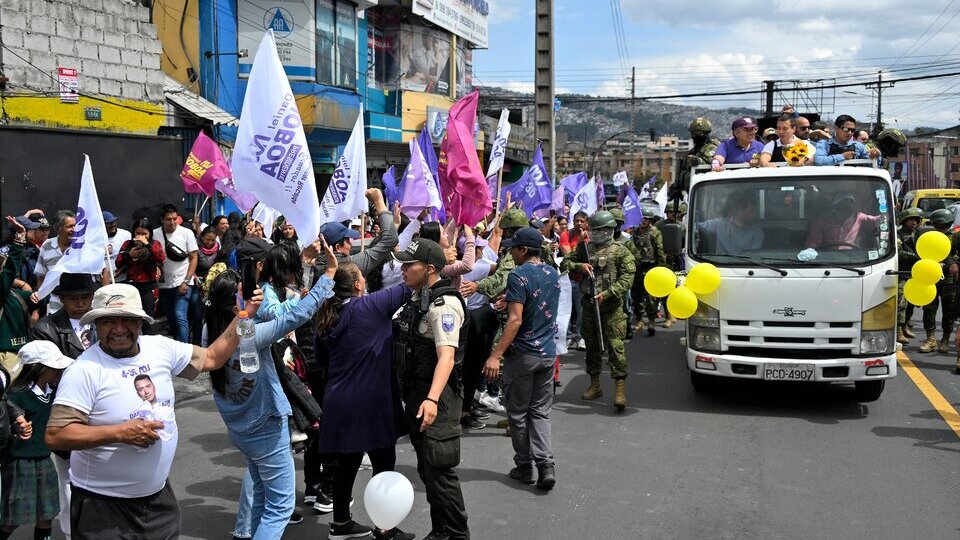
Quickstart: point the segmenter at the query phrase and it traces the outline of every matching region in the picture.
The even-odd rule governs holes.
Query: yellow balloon
[[[943,261],[949,254],[951,247],[950,239],[944,234],[938,231],[928,231],[920,236],[916,243],[917,254],[923,259],[931,259],[937,262]]]
[[[913,305],[920,307],[930,304],[935,299],[937,291],[935,285],[926,285],[914,279],[908,279],[904,286],[904,297]]]
[[[924,285],[934,285],[943,278],[942,269],[940,263],[931,259],[921,259],[914,264],[911,270],[912,279]]]
[[[688,272],[685,285],[699,295],[706,295],[715,292],[720,284],[721,276],[719,271],[713,264],[704,262],[696,265]]]
[[[676,288],[676,275],[673,270],[666,267],[659,266],[653,268],[647,272],[644,278],[644,286],[646,290],[650,295],[658,298],[667,296]]]
[[[679,319],[685,319],[691,316],[696,312],[698,305],[698,300],[693,290],[686,286],[679,286],[667,297],[667,307],[670,313],[675,317]]]

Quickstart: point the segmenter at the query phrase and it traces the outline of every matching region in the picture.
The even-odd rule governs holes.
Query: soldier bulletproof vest
[[[425,391],[429,390],[438,360],[435,342],[422,336],[417,330],[422,319],[431,305],[441,306],[448,301],[459,301],[465,314],[463,325],[460,329],[458,346],[454,358],[455,367],[448,381],[448,385],[459,393],[461,386],[460,376],[465,350],[469,320],[465,304],[458,290],[452,286],[449,278],[437,282],[429,291],[429,295],[415,302],[411,300],[404,305],[393,323],[394,327],[393,338],[396,365],[402,388],[409,389],[416,388]]]
[[[656,249],[652,240],[654,232],[651,229],[646,232],[642,232],[638,230],[634,235],[634,241],[638,252],[637,257],[637,263],[647,263],[652,264],[656,262]]]

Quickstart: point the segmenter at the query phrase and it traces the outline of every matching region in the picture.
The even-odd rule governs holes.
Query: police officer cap
[[[393,253],[394,259],[402,263],[421,262],[428,265],[433,265],[438,271],[444,267],[446,263],[446,258],[440,245],[430,239],[418,238],[409,244],[405,250]]]
[[[898,217],[898,223],[902,224],[906,219],[913,218],[921,219],[921,213],[919,209],[914,207],[903,210]]]
[[[625,221],[625,217],[623,211],[619,208],[614,208],[609,211],[610,213],[618,224],[623,224]]]
[[[953,212],[947,209],[938,209],[930,214],[929,218],[932,223],[936,225],[948,225],[954,223],[954,217]]]
[[[518,208],[512,208],[504,212],[501,217],[500,226],[503,229],[517,229],[529,226],[528,218],[524,212]]]
[[[689,125],[689,131],[692,133],[710,133],[712,130],[712,126],[711,122],[707,119],[703,117],[698,117],[692,121]]]
[[[904,134],[899,130],[894,128],[888,128],[883,130],[878,134],[877,139],[879,141],[886,139],[890,139],[894,141],[900,145],[906,145],[906,138]]]
[[[612,213],[608,211],[600,211],[590,216],[588,222],[591,230],[606,228],[612,228],[616,227],[616,221]]]

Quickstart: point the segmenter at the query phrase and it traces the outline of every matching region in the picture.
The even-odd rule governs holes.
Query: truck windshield
[[[726,182],[705,182],[695,186],[690,194],[689,233],[689,253],[695,258],[709,259],[728,264],[750,264],[749,260],[770,262],[775,260],[778,266],[789,265],[790,260],[806,266],[821,264],[865,265],[891,256],[895,250],[895,233],[891,193],[887,184],[879,178],[831,176],[830,177],[747,180],[739,179]]]

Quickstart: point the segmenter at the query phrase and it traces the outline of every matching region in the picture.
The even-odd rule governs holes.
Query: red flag
[[[229,167],[216,143],[201,131],[198,136],[191,150],[180,175],[186,193],[202,193],[209,197],[213,196],[216,191],[216,184],[218,180],[232,177]]]
[[[483,219],[493,209],[488,188],[474,143],[474,129],[479,92],[474,91],[455,103],[450,109],[446,133],[441,145],[438,173],[447,211],[455,218],[458,224],[473,226]]]

